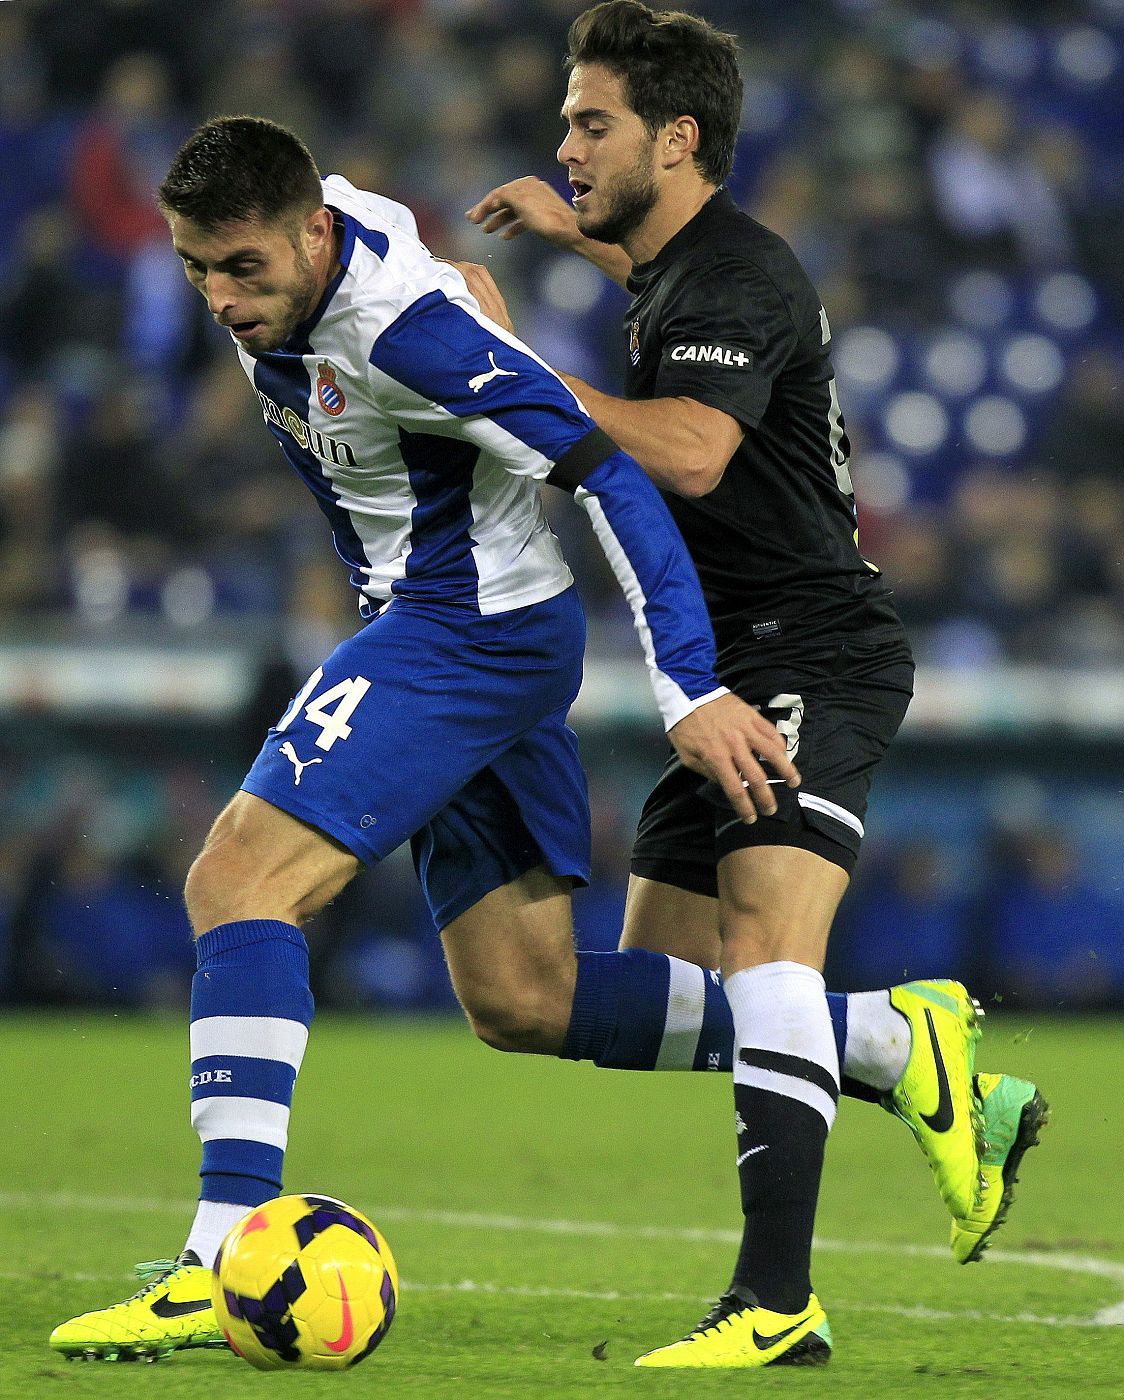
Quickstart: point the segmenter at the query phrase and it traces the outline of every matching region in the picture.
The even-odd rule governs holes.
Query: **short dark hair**
[[[702,177],[718,186],[730,175],[741,114],[743,86],[739,69],[736,38],[715,28],[709,22],[683,12],[656,11],[637,0],[607,0],[580,14],[569,29],[566,71],[581,63],[603,65],[622,80],[627,100],[653,138],[664,124],[684,114],[695,118],[701,134],[695,160]]]
[[[211,119],[196,129],[179,150],[156,195],[163,213],[174,213],[192,220],[208,231],[226,224],[260,218],[270,221],[303,217],[324,203],[319,171],[308,148],[294,133],[269,120],[247,116],[224,116]]]

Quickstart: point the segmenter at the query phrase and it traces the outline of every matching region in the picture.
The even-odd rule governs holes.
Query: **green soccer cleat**
[[[161,1260],[135,1266],[144,1286],[129,1299],[101,1310],[85,1313],[56,1327],[49,1339],[51,1347],[72,1359],[118,1361],[143,1359],[153,1361],[175,1350],[203,1347],[227,1347],[228,1343],[218,1325],[211,1302],[211,1270],[203,1267],[195,1253],[186,1250],[177,1261]]]
[[[976,1209],[981,1188],[979,1165],[983,1146],[983,1118],[981,1105],[972,1091],[975,1046],[980,1034],[980,1010],[959,981],[940,980],[913,982],[889,989],[891,1005],[908,1019],[913,1037],[907,1066],[896,1087],[881,1100],[886,1108],[904,1121],[916,1137],[932,1169],[940,1195],[954,1219],[966,1218]]]
[[[758,1368],[774,1365],[824,1365],[831,1358],[832,1338],[826,1315],[815,1295],[811,1294],[804,1309],[794,1315],[775,1312],[761,1307],[752,1293],[735,1286],[727,1292],[686,1338],[638,1357],[634,1364],[641,1367],[682,1368]]]
[[[974,1090],[983,1112],[985,1145],[980,1164],[982,1189],[979,1201],[970,1213],[952,1220],[950,1243],[954,1257],[961,1264],[979,1261],[988,1246],[991,1236],[1005,1222],[1012,1200],[1019,1167],[1026,1151],[1039,1142],[1039,1133],[1049,1120],[1049,1107],[1034,1084],[1008,1075],[979,1073],[974,1079]]]

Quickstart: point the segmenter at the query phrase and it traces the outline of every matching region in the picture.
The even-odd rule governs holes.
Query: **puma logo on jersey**
[[[279,751],[293,763],[295,770],[295,786],[299,786],[303,772],[307,767],[324,762],[320,757],[303,763],[298,757],[291,741],[285,741],[280,747]]]
[[[489,351],[488,357],[492,367],[490,371],[479,374],[468,381],[468,386],[474,394],[478,393],[484,386],[492,380],[499,377],[517,377],[517,372],[504,370],[496,365],[493,352]]]

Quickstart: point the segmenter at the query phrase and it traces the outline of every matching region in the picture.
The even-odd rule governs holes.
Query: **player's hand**
[[[760,760],[765,760],[789,788],[799,786],[800,775],[788,757],[786,740],[772,723],[732,693],[701,705],[672,727],[668,736],[684,764],[719,784],[737,815],[750,824],[760,815],[773,815],[777,809],[776,800]]]
[[[584,240],[578,230],[576,214],[571,206],[546,182],[536,177],[523,177],[494,188],[466,213],[466,218],[489,234],[499,232],[505,242],[524,232],[536,233],[560,249],[572,251]]]
[[[475,298],[485,316],[509,332],[515,335],[515,329],[503,296],[488,269],[479,264],[446,259],[463,276],[470,292]]]

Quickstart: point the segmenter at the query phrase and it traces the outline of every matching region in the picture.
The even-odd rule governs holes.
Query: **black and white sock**
[[[804,965],[784,960],[736,972],[724,983],[733,1014],[735,1035],[734,1079],[739,1173],[745,1225],[732,1284],[751,1290],[765,1308],[794,1314],[805,1306],[811,1289],[810,1268],[811,1241],[827,1136],[834,1120],[839,1090],[838,1054],[821,974]]]

